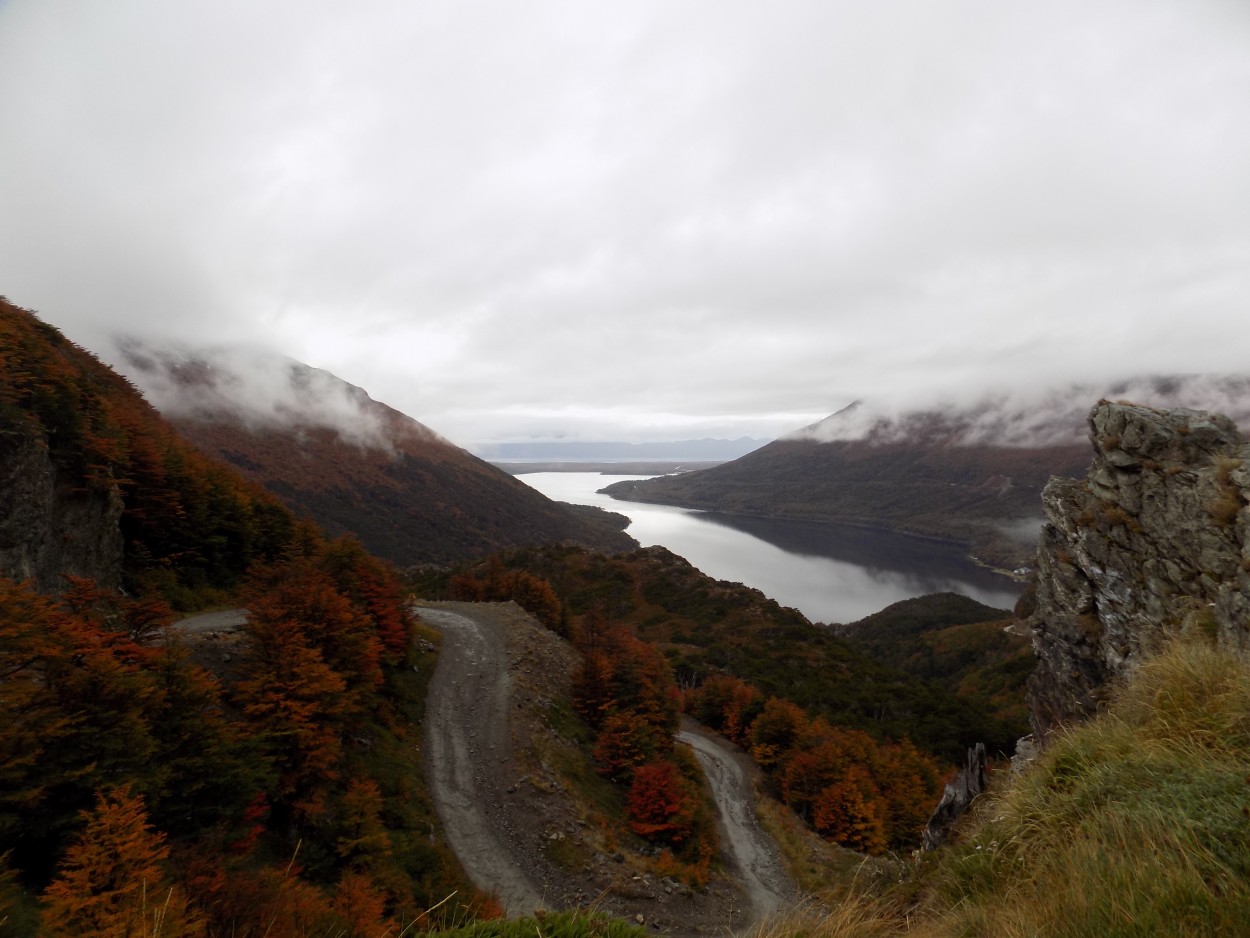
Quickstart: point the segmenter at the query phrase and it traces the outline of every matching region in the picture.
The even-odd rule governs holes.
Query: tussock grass
[[[1103,716],[1058,738],[1030,769],[995,789],[981,801],[960,845],[918,860],[905,887],[849,901],[824,920],[804,912],[759,929],[759,938],[915,935],[923,938],[1060,936],[1250,935],[1250,663],[1195,638],[1175,644],[1142,665]]]
[[[645,938],[648,934],[646,929],[600,913],[582,911],[551,914],[521,919],[480,922],[452,931],[436,933],[442,938]]]
[[[782,918],[761,924],[749,933],[749,938],[888,938],[900,934],[900,928],[906,927],[894,910],[882,902],[863,898],[825,910],[801,909]]]

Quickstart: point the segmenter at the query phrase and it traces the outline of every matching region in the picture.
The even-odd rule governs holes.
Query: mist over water
[[[595,491],[623,477],[593,473],[527,473],[517,477],[552,499],[613,510],[632,519],[628,532],[644,546],[661,545],[683,557],[709,576],[750,585],[783,605],[795,607],[813,621],[839,624],[854,621],[903,599],[940,591],[958,592],[994,607],[1011,608],[1019,593],[1019,584],[974,565],[954,546],[886,532],[839,525],[748,518],[616,500]]]

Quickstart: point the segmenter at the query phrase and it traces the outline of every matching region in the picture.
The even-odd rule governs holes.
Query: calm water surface
[[[969,562],[958,548],[913,537],[840,525],[774,521],[615,500],[595,490],[625,478],[642,479],[650,476],[605,476],[598,473],[553,472],[521,474],[517,477],[552,499],[604,508],[630,517],[629,533],[644,546],[661,545],[683,557],[712,577],[751,585],[786,606],[798,607],[810,620],[829,623],[854,621],[901,599],[941,591],[956,591],[993,606],[1010,609],[1019,593],[1019,585]]]

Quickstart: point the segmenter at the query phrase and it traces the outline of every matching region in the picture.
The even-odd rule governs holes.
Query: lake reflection
[[[810,620],[830,623],[854,621],[902,599],[934,592],[955,591],[1001,609],[1012,607],[1020,587],[1011,580],[974,565],[957,547],[909,536],[843,525],[761,519],[616,500],[595,491],[614,481],[650,477],[553,472],[524,474],[517,477],[551,498],[576,504],[595,505],[630,517],[629,533],[644,546],[663,545],[714,578],[745,583],[784,605],[800,609]]]

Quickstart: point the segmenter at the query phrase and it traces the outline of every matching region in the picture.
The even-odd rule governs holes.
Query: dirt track
[[[503,820],[498,809],[504,797],[499,781],[500,769],[512,762],[508,725],[508,695],[507,660],[503,640],[496,630],[483,627],[465,616],[446,610],[423,608],[420,613],[423,620],[439,629],[443,637],[437,670],[431,683],[425,728],[426,772],[434,802],[450,844],[476,886],[497,895],[510,915],[522,915],[546,906],[521,866],[496,832]]]
[[[718,876],[703,890],[692,891],[649,875],[623,849],[614,854],[595,842],[576,807],[530,749],[530,742],[546,732],[544,694],[567,682],[573,664],[568,647],[512,604],[422,604],[418,614],[444,635],[437,669],[431,685],[425,728],[425,762],[431,793],[451,846],[476,885],[499,896],[510,915],[522,915],[545,904],[558,908],[591,904],[673,935],[738,934],[754,921],[792,902],[795,893],[774,847],[755,822],[751,767],[732,746],[690,724],[678,737],[694,748],[720,808],[728,876]],[[549,849],[566,836],[582,857],[582,867],[552,864]]]
[[[215,632],[228,633],[236,631],[246,622],[247,609],[236,608],[199,614],[181,619],[173,623],[173,628],[185,634],[201,634]]]
[[[678,740],[691,746],[705,773],[720,813],[722,834],[727,849],[735,863],[755,920],[761,920],[796,902],[796,888],[785,870],[775,844],[761,829],[755,814],[753,785],[750,777],[751,769],[744,756],[722,740],[698,729],[697,724],[687,720],[677,735]]]

